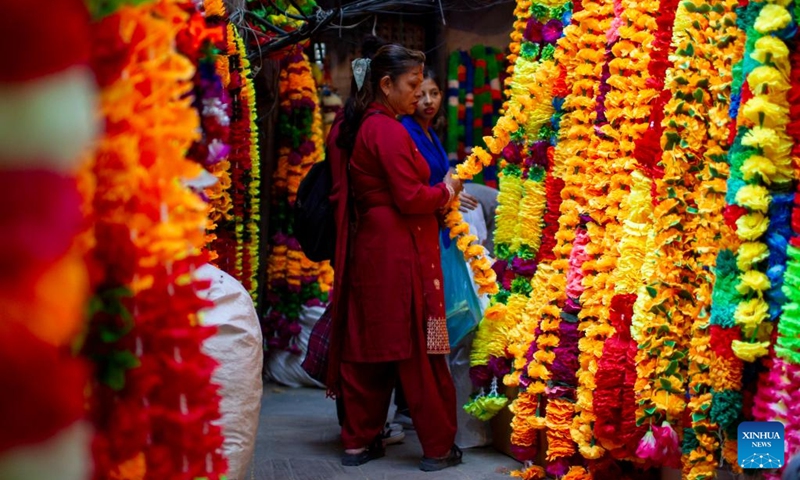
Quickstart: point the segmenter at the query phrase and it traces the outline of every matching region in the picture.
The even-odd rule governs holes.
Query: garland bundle
[[[753,416],[757,421],[778,421],[784,424],[786,434],[785,439],[785,448],[786,458],[782,459],[784,464],[800,451],[800,427],[798,420],[800,413],[797,408],[800,400],[800,358],[798,345],[797,310],[800,288],[798,272],[798,246],[800,230],[800,198],[796,189],[790,222],[793,234],[786,250],[788,260],[783,275],[781,290],[788,298],[782,309],[782,314],[777,324],[777,338],[768,358],[764,363],[765,370],[761,375],[756,396],[754,401]],[[787,93],[786,100],[789,106],[789,121],[785,129],[794,142],[791,155],[796,158],[800,152],[800,110],[797,103],[800,98],[800,83],[796,80],[800,71],[800,50],[790,53],[790,79],[794,79]],[[768,474],[769,479],[780,479],[779,472]],[[798,169],[795,163],[794,176],[797,179]],[[771,227],[776,218],[771,215]],[[771,253],[770,264],[773,257]]]
[[[309,305],[320,305],[327,302],[333,274],[329,262],[315,263],[308,260],[293,235],[293,210],[299,183],[313,164],[322,160],[324,149],[322,135],[322,118],[315,84],[308,59],[301,53],[290,53],[281,60],[281,71],[279,83],[280,111],[279,116],[280,134],[278,162],[274,173],[271,196],[270,243],[270,254],[267,264],[267,301],[270,307],[262,324],[268,349],[284,349],[294,353],[301,353],[295,339],[301,330],[299,320],[303,307]]]
[[[210,379],[215,362],[201,351],[201,343],[214,329],[197,326],[197,311],[209,305],[196,294],[203,286],[192,280],[192,271],[204,261],[201,255],[207,211],[205,203],[180,182],[198,176],[200,166],[184,157],[194,141],[198,141],[199,117],[191,105],[192,78],[195,72],[190,60],[173,50],[180,29],[189,18],[178,2],[164,0],[137,7],[124,7],[95,26],[96,39],[105,46],[105,74],[100,106],[107,130],[93,154],[87,174],[92,176],[96,187],[87,201],[93,218],[95,246],[91,254],[98,275],[91,322],[82,353],[96,363],[97,380],[92,391],[90,415],[95,427],[94,456],[96,478],[220,478],[226,467],[220,452],[222,441],[220,427],[212,423],[219,417],[219,399]]]

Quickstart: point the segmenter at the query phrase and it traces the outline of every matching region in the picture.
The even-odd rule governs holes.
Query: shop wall
[[[468,49],[477,44],[482,44],[502,49],[508,46],[510,33],[513,25],[515,3],[509,2],[477,11],[463,12],[452,11],[446,13],[447,25],[444,32],[447,54],[458,49]]]
[[[442,78],[446,78],[446,62],[451,51],[459,49],[469,49],[478,43],[503,49],[507,47],[513,23],[514,2],[508,2],[483,9],[468,11],[459,11],[453,10],[445,12],[446,25],[442,25],[442,20],[439,14],[430,13],[422,15],[391,15],[379,16],[377,23],[370,19],[353,29],[329,30],[314,40],[326,43],[328,68],[332,88],[345,98],[349,94],[351,74],[350,63],[359,54],[358,50],[361,39],[375,27],[376,33],[387,39],[400,42],[411,48],[417,48],[427,52],[429,64],[433,66]]]

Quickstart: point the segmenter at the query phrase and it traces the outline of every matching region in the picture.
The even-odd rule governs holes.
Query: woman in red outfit
[[[461,463],[461,451],[453,444],[456,431],[455,391],[445,355],[449,353],[438,240],[439,218],[461,187],[461,183],[448,175],[443,182],[429,186],[430,169],[397,116],[414,113],[421,94],[424,53],[389,44],[379,49],[371,62],[360,58],[353,63],[358,93],[346,106],[344,120],[331,135],[338,148],[329,148],[333,182],[332,198],[337,212],[337,238],[333,317],[327,386],[343,399],[345,415],[341,433],[345,449],[342,465],[359,465],[384,454],[380,436],[396,379],[401,382],[423,450],[421,470],[434,471]]]

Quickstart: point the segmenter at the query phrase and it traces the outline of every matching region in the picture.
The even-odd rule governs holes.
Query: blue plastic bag
[[[467,265],[455,242],[447,242],[450,246],[446,246],[440,235],[440,246],[443,277],[447,327],[451,348],[457,344],[468,334],[475,329],[482,316],[481,306],[472,284]]]

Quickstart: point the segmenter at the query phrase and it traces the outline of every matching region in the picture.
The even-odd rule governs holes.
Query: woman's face
[[[421,95],[421,87],[423,80],[422,65],[409,70],[399,76],[394,80],[387,76],[381,80],[380,86],[386,100],[387,106],[397,115],[411,115],[416,111]]]
[[[440,109],[441,101],[441,92],[435,81],[429,78],[425,78],[421,86],[421,97],[416,108],[414,116],[419,119],[429,122],[434,118]]]

